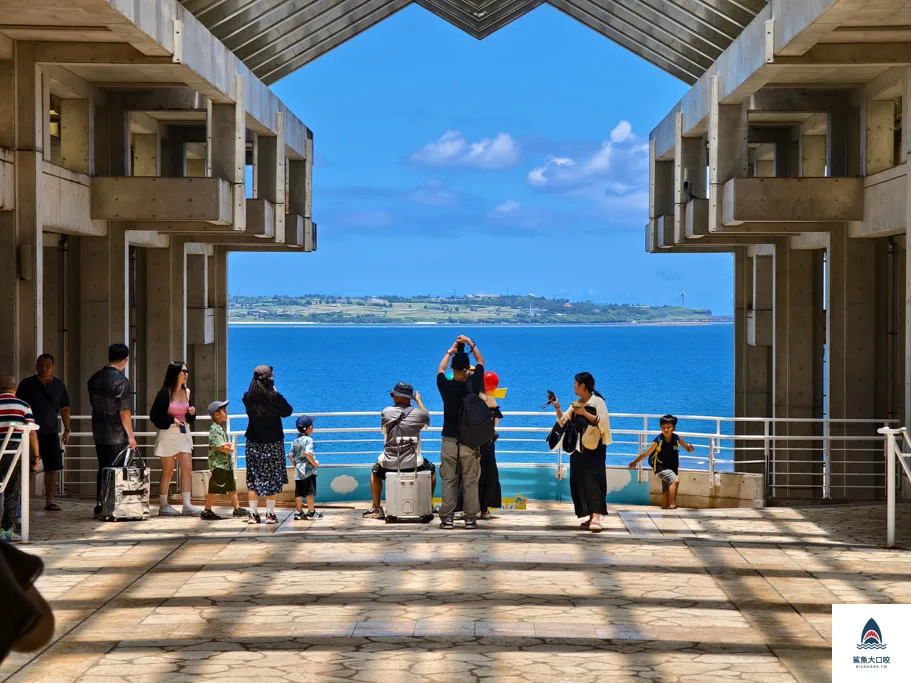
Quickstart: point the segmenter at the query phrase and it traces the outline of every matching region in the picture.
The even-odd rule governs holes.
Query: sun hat
[[[398,382],[390,393],[394,397],[398,397],[408,399],[412,399],[414,395],[414,390],[411,384],[402,382]]]

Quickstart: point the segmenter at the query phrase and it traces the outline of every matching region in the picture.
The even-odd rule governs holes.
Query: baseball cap
[[[297,418],[296,422],[296,426],[299,432],[304,432],[308,428],[313,425],[313,419],[309,416],[304,415]]]
[[[273,377],[273,370],[272,366],[266,365],[259,365],[254,368],[254,377],[258,379],[269,379]]]
[[[398,382],[395,386],[391,392],[390,392],[392,396],[409,399],[413,399],[414,391],[412,385],[402,382]]]
[[[214,417],[214,414],[221,409],[229,404],[229,401],[213,401],[208,405],[207,411],[210,417]]]

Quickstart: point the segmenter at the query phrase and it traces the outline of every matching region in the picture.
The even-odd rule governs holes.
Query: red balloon
[[[488,370],[484,375],[485,391],[490,392],[498,388],[499,383],[499,379],[497,374]]]

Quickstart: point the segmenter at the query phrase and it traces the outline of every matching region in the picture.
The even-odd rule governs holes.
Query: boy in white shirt
[[[319,464],[314,455],[314,442],[311,436],[313,432],[313,419],[308,416],[302,416],[297,419],[296,424],[299,434],[292,444],[290,452],[288,456],[295,469],[295,485],[296,507],[297,511],[294,516],[295,521],[319,519],[323,517],[322,513],[315,511],[314,503],[316,488],[316,475]],[[303,501],[305,497],[307,504],[307,512],[303,512]]]

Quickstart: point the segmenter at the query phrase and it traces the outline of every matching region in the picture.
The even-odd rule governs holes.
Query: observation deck
[[[570,504],[532,502],[526,511],[502,511],[476,531],[364,520],[351,505],[326,507],[322,521],[294,522],[289,508],[278,508],[279,526],[248,526],[241,521],[152,517],[148,522],[111,524],[91,520],[91,503],[62,500],[63,513],[34,513],[32,543],[22,547],[43,557],[47,569],[37,585],[53,606],[58,622],[55,642],[38,656],[14,655],[0,666],[0,681],[226,681],[260,677],[273,681],[437,681],[603,681],[606,670],[617,681],[829,681],[832,603],[911,602],[911,552],[880,548],[885,511],[881,505],[660,512],[653,508],[611,505],[602,534],[580,532]],[[911,508],[900,507],[898,543],[911,546]]]

